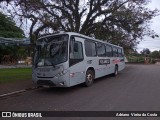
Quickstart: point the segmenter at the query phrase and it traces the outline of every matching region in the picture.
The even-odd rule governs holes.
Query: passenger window
[[[119,57],[123,57],[122,49],[118,49],[118,55]]]
[[[106,56],[108,57],[112,57],[113,55],[112,51],[112,47],[108,45],[106,45]]]
[[[113,57],[118,57],[118,52],[117,48],[113,47]]]
[[[96,43],[92,42],[93,41],[86,40],[85,43],[85,52],[87,57],[93,57],[97,56],[96,51]]]
[[[105,57],[106,56],[105,45],[102,43],[97,43],[97,53],[99,57]]]

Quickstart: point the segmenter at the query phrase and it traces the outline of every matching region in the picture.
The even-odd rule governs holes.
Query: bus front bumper
[[[64,75],[59,77],[47,78],[40,78],[36,76],[35,77],[32,73],[32,79],[33,83],[39,86],[43,86],[47,87],[45,86],[52,87],[69,87],[70,86],[69,81],[69,73],[68,73]]]

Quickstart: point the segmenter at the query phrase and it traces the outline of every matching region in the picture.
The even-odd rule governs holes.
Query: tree
[[[12,21],[14,20],[10,20],[12,19],[8,17],[0,12],[0,37],[11,38],[23,38],[24,37],[24,33],[23,30],[16,26],[16,24]]]
[[[155,50],[155,51],[152,52],[150,56],[153,58],[159,58],[160,60],[160,51]]]
[[[148,55],[152,52],[147,48],[144,48],[141,52],[142,55]]]
[[[79,0],[15,0],[14,3],[13,9],[15,10],[13,13],[20,16],[22,19],[25,18],[29,19],[33,22],[30,28],[30,35],[31,39],[37,38],[41,32],[46,31],[50,31],[54,32],[61,31],[71,31],[81,33],[90,36],[95,36],[95,38],[102,39],[115,44],[120,45],[127,49],[133,48],[135,46],[139,43],[138,38],[143,40],[143,36],[148,35],[153,37],[156,36],[153,31],[150,30],[149,26],[149,22],[153,17],[157,15],[158,10],[150,10],[145,7],[149,0],[86,0],[81,1]],[[14,6],[16,6],[16,10],[15,8]]]
[[[16,25],[11,18],[8,17],[0,12],[0,37],[11,38],[20,38],[24,37],[24,32],[18,27]],[[10,56],[12,60],[16,60],[18,55],[17,53],[18,53],[19,48],[18,46],[8,45],[5,46],[0,44],[0,63],[2,62],[5,55],[9,55]],[[23,55],[25,53],[24,51]]]

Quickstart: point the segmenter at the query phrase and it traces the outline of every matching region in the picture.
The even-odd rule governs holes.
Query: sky
[[[159,37],[158,38],[154,38],[154,39],[150,37],[148,37],[146,36],[143,41],[141,41],[139,45],[137,47],[137,51],[139,52],[143,50],[145,48],[147,48],[151,50],[149,51],[160,50],[160,15],[155,17],[154,17],[151,22],[152,22],[151,25],[151,29],[155,31],[158,36],[159,34]],[[150,0],[152,1],[148,4],[148,8],[150,8],[152,10],[156,8],[160,10],[160,0]]]

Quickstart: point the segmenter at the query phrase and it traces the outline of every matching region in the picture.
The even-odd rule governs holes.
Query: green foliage
[[[23,38],[24,36],[24,32],[18,27],[16,25],[11,18],[8,17],[0,12],[0,37],[11,38]]]
[[[0,12],[0,37],[11,38],[24,38],[24,32],[20,28],[16,26],[15,22],[13,22],[13,20],[9,17],[8,17]],[[25,52],[26,54],[25,50],[24,52],[25,48],[22,49],[24,49],[22,54],[21,50],[22,51],[20,47],[11,45],[0,45],[0,63],[2,63],[4,56],[5,55],[10,55],[13,61],[14,60],[16,61],[17,59],[26,55]]]
[[[26,47],[23,47],[10,45],[3,46],[5,45],[0,45],[0,64],[4,63],[2,62],[7,62],[3,60],[5,54],[6,55],[10,55],[12,59],[12,61],[13,59],[15,63],[18,59],[25,59],[27,56],[27,51],[26,53],[27,49]]]
[[[160,49],[159,51],[157,50],[156,50],[152,52],[147,48],[146,48],[142,50],[139,55],[146,57],[149,57],[155,59],[153,58],[160,59]],[[138,55],[137,53],[136,56]]]
[[[144,63],[144,57],[142,56],[127,56],[127,58],[128,62],[133,63]]]
[[[160,59],[160,51],[153,51],[150,55],[150,57],[155,58],[156,58]]]
[[[144,48],[141,52],[142,55],[148,55],[152,52],[147,48]]]
[[[152,63],[152,64],[156,63],[156,61],[160,60],[160,50],[158,51],[156,50],[152,52],[147,48],[146,48],[142,50],[140,54],[135,52],[136,53],[128,54],[127,57],[128,62],[133,63]],[[147,61],[144,60],[147,59]]]

